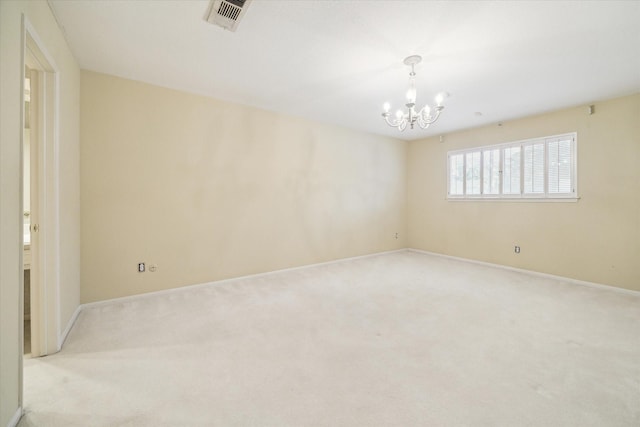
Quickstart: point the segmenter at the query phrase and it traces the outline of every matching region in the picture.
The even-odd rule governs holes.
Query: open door
[[[25,122],[23,140],[24,173],[23,182],[24,220],[23,240],[24,248],[23,258],[24,272],[24,320],[25,324],[24,335],[24,353],[36,357],[44,355],[41,337],[43,319],[40,287],[41,273],[40,265],[41,255],[39,233],[40,224],[39,203],[40,166],[38,160],[41,149],[40,144],[41,140],[40,129],[41,121],[39,115],[44,112],[39,110],[41,102],[39,88],[39,83],[40,76],[36,68],[30,68],[38,65],[32,54],[27,54],[25,73],[25,101]]]
[[[32,115],[31,110],[31,81],[30,77],[31,71],[28,67],[25,67],[24,92],[24,104],[23,149],[23,183],[22,187],[23,191],[23,282],[24,286],[23,309],[24,334],[23,339],[23,352],[26,358],[31,355],[32,342],[31,323],[31,269],[32,265],[31,252],[32,248],[31,243],[31,233],[32,203],[31,198],[32,190],[31,186],[32,178],[31,172],[37,173],[37,168],[34,170],[31,165],[33,158],[31,155],[31,134],[32,128],[31,119]]]
[[[59,260],[58,175],[56,131],[55,127],[57,110],[57,85],[55,67],[41,46],[35,33],[25,20],[25,46],[24,55],[25,69],[28,73],[30,90],[29,110],[24,112],[29,124],[29,213],[29,246],[30,296],[31,356],[36,357],[54,353],[60,349],[59,300]],[[25,155],[25,145],[23,140],[23,155]]]

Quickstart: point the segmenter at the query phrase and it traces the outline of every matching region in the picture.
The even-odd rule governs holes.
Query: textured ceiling
[[[640,92],[640,1],[538,1],[479,1],[253,0],[236,32],[225,31],[202,20],[208,1],[100,1],[49,0],[81,68],[96,71],[360,130],[410,140]],[[401,63],[407,55],[421,54],[424,60],[417,68],[418,104],[430,102],[438,91],[450,92],[442,118],[427,130],[408,129],[401,133],[385,124],[381,117],[382,103],[388,100],[394,109],[403,105],[409,69]]]

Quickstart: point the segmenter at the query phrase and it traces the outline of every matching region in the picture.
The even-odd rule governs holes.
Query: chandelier
[[[402,132],[408,125],[413,129],[416,123],[423,129],[427,128],[438,119],[444,107],[442,103],[447,93],[440,93],[435,97],[436,106],[432,109],[429,105],[425,105],[422,109],[416,112],[416,99],[417,93],[415,85],[415,78],[416,74],[414,68],[415,65],[421,62],[422,57],[418,55],[413,55],[404,59],[404,64],[411,67],[411,71],[409,75],[409,87],[406,94],[407,104],[406,102],[407,111],[398,110],[393,118],[390,112],[390,105],[387,101],[384,105],[384,111],[382,115],[389,126],[396,127]]]

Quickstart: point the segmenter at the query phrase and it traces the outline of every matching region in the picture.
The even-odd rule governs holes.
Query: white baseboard
[[[232,278],[198,284],[183,286],[175,288],[122,297],[87,303],[81,305],[81,308],[87,308],[140,299],[161,295],[168,294],[210,286],[219,285],[247,279],[257,278],[314,267],[373,257],[381,255],[407,251],[405,248],[345,258],[343,258],[329,261],[282,269],[261,273],[236,277]]]
[[[58,338],[58,346],[57,350],[60,351],[63,345],[66,340],[68,335],[76,321],[79,315],[82,310],[83,305],[79,305],[74,312],[69,321],[65,329]]]
[[[22,415],[22,407],[19,407],[16,411],[13,417],[12,417],[7,425],[7,427],[16,427]]]
[[[637,297],[640,297],[640,291],[622,288],[609,285],[591,282],[545,273],[508,266],[500,264],[496,264],[477,260],[453,256],[449,255],[426,251],[418,249],[408,248],[408,251],[456,260],[481,265],[503,269],[540,277],[552,279],[579,285],[586,286],[611,291],[623,293]]]

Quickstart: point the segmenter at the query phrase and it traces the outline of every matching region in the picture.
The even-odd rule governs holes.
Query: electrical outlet
[[[515,246],[514,248],[514,252],[517,254],[521,253],[520,252],[520,246]]]
[[[397,240],[399,238],[399,234],[397,231],[395,234],[395,239]]]
[[[145,264],[143,261],[142,263],[138,263],[138,272],[142,273],[145,272]]]
[[[156,264],[151,264],[149,267],[149,271],[153,273],[154,272],[156,272],[158,268]]]

